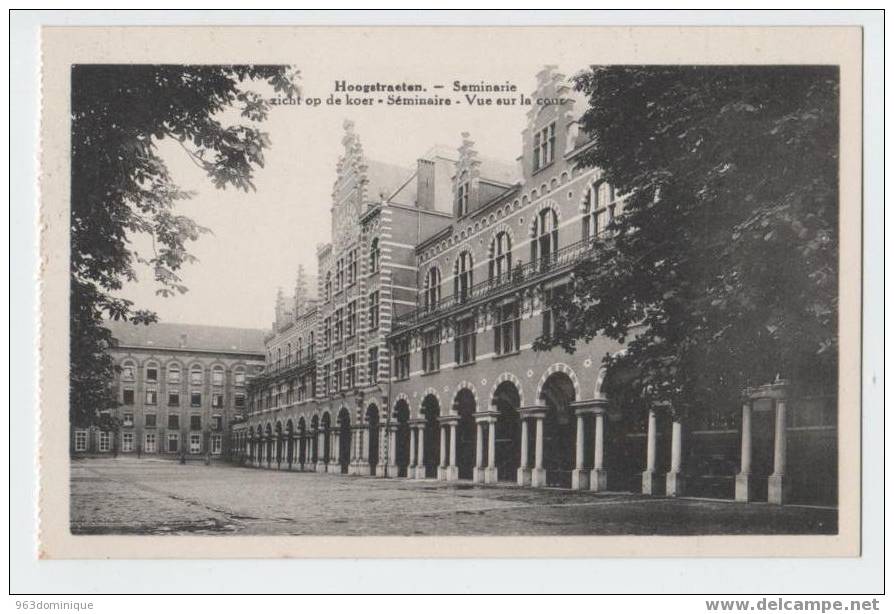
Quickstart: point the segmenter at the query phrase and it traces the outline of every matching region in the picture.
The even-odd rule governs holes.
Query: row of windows
[[[346,307],[336,309],[332,316],[324,317],[323,330],[323,348],[328,349],[331,345],[340,343],[345,339],[351,339],[358,331],[358,315],[357,300],[349,302]],[[375,291],[369,294],[367,315],[368,321],[368,328],[372,331],[378,329],[380,321],[380,304],[379,291]]]
[[[494,354],[501,357],[521,350],[520,332],[521,328],[520,302],[511,300],[497,308],[496,320],[492,329]],[[457,365],[469,364],[475,361],[477,356],[477,331],[474,317],[467,317],[457,322],[454,340],[454,360]],[[433,327],[422,334],[422,368],[425,373],[439,371],[441,363],[441,332],[439,327]],[[558,293],[566,291],[565,286],[548,290],[545,299],[545,305],[542,314],[542,331],[544,335],[553,335],[559,332],[564,325],[548,305],[558,297]],[[410,359],[411,355],[409,338],[405,336],[396,340],[395,345],[394,369],[396,379],[407,379],[410,375]]]
[[[620,209],[620,203],[614,188],[608,183],[603,181],[592,184],[585,198],[582,216],[582,240],[592,239],[609,229]],[[542,262],[548,260],[559,251],[559,225],[557,213],[552,208],[543,208],[535,218],[532,230],[531,253],[531,262]],[[512,242],[509,233],[502,230],[493,239],[489,250],[488,271],[488,282],[500,282],[507,280],[512,271]],[[454,295],[461,302],[468,299],[474,285],[472,253],[467,250],[459,254],[454,263]],[[441,300],[441,273],[436,267],[431,267],[427,272],[424,280],[422,302],[426,309],[435,309]]]
[[[316,383],[313,374],[307,374],[302,376],[296,381],[291,381],[287,384],[283,383],[278,386],[267,389],[266,394],[258,398],[257,403],[257,409],[262,410],[266,408],[272,408],[290,404],[296,401],[301,402],[307,399],[308,389],[312,398],[316,393]],[[252,412],[256,409],[252,399]]]
[[[331,301],[334,292],[338,292],[354,283],[359,279],[358,264],[358,252],[356,248],[349,251],[346,258],[340,258],[336,261],[334,281],[331,271],[326,273],[324,284],[324,295],[326,301]],[[369,274],[377,273],[380,267],[381,253],[378,238],[374,238],[370,244],[368,260]]]
[[[304,343],[304,338],[300,336],[296,344],[294,355],[292,349],[293,347],[291,342],[286,344],[285,353],[283,353],[283,348],[276,348],[275,357],[272,350],[268,352],[267,365],[278,369],[291,366],[294,357],[295,364],[299,364],[306,360],[311,360],[314,356],[314,333],[310,332],[307,339],[307,344]]]
[[[167,416],[167,429],[180,429],[180,415],[175,413],[169,413]],[[199,414],[193,414],[189,416],[189,426],[190,430],[202,430],[202,416]],[[222,430],[223,426],[223,417],[220,415],[212,415],[210,423],[210,429],[217,431]],[[157,419],[157,415],[153,413],[148,413],[143,416],[144,422],[143,426],[152,428],[158,426]],[[135,426],[134,417],[133,413],[126,412],[122,414],[122,426],[129,427]]]
[[[111,452],[113,434],[108,431],[99,431],[97,444],[99,452]],[[79,430],[74,432],[74,448],[76,452],[86,452],[88,448],[88,432]],[[158,453],[157,434],[152,432],[144,433],[144,443],[142,451],[146,453]],[[121,438],[121,452],[135,452],[135,435],[131,432],[123,432]],[[203,452],[202,434],[192,433],[189,436],[189,453],[196,454]],[[180,433],[168,433],[167,440],[167,452],[179,452]],[[222,454],[222,435],[211,435],[210,440],[210,452],[214,455]]]
[[[136,362],[127,359],[121,366],[121,379],[131,381],[135,379],[136,373]],[[159,365],[155,362],[148,362],[144,367],[144,377],[146,381],[155,382],[159,381]],[[167,383],[180,383],[182,379],[181,366],[175,363],[166,367]],[[199,365],[193,365],[189,372],[189,384],[199,385],[204,383],[204,368]],[[225,369],[221,366],[214,366],[211,371],[211,383],[216,386],[222,386],[225,382]],[[233,371],[233,377],[234,385],[242,387],[245,383],[245,367],[236,367]]]
[[[122,404],[126,406],[134,405],[135,401],[135,391],[129,387],[122,390]],[[149,389],[145,391],[144,402],[145,405],[158,405],[158,391],[155,389]],[[167,405],[173,407],[181,406],[181,395],[179,391],[168,391],[167,400]],[[214,408],[224,408],[224,395],[221,393],[213,393],[211,396],[211,406]],[[202,403],[202,392],[193,391],[189,395],[191,407],[201,407]],[[234,396],[234,406],[238,408],[245,406],[246,394],[237,392]]]

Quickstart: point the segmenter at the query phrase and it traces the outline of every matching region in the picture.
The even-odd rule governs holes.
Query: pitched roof
[[[192,324],[169,323],[163,322],[147,325],[138,325],[121,321],[107,321],[105,325],[120,345],[134,347],[177,349],[205,351],[249,353],[263,355],[265,351],[264,338],[266,331],[259,329],[254,329]]]

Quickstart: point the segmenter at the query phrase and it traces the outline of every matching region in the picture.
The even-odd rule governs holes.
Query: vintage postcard
[[[49,27],[42,30],[41,227],[40,555],[45,558],[858,556],[860,552],[861,29],[844,27],[553,27]]]

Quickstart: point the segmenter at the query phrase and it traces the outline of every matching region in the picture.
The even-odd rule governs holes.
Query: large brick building
[[[578,165],[578,157],[594,143],[577,125],[583,106],[562,76],[549,66],[538,74],[533,100],[561,101],[529,110],[517,161],[505,164],[482,156],[467,133],[455,153],[435,149],[420,157],[415,168],[404,169],[367,159],[351,122],[346,122],[332,203],[332,240],[318,248],[318,298],[310,300],[298,286],[291,309],[279,297],[276,322],[266,341],[266,373],[249,387],[249,416],[233,427],[234,453],[261,467],[396,477],[427,478],[599,490],[631,489],[674,495],[686,492],[743,499],[835,501],[836,454],[835,397],[793,398],[784,381],[751,391],[741,411],[717,411],[691,424],[676,423],[662,408],[646,408],[634,415],[615,410],[604,389],[603,356],[624,350],[607,338],[594,338],[572,354],[559,350],[535,352],[531,343],[544,331],[563,324],[545,307],[551,294],[563,292],[573,265],[587,256],[624,203],[596,169]]]
[[[158,323],[147,326],[112,321],[107,324],[118,344],[110,352],[119,369],[113,384],[120,406],[110,412],[112,420],[103,422],[117,425],[117,430],[72,428],[71,450],[75,454],[136,454],[179,456],[224,456],[230,445],[230,424],[244,416],[247,410],[246,385],[264,366],[264,330],[199,325]]]

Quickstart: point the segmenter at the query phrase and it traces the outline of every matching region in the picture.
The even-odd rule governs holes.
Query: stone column
[[[488,422],[488,463],[485,469],[485,483],[497,483],[498,479],[498,470],[495,463],[495,441],[497,418],[491,418]]]
[[[594,416],[595,422],[594,457],[594,467],[591,472],[590,477],[590,490],[598,492],[607,490],[607,472],[604,467],[604,422],[605,414],[604,409],[600,408]]]
[[[388,464],[385,471],[385,475],[391,477],[398,477],[399,473],[399,469],[397,465],[396,446],[397,448],[397,426],[392,424],[388,430],[388,450],[387,454],[388,460]]]
[[[473,482],[478,483],[484,483],[484,450],[483,433],[484,425],[482,421],[476,421],[476,455],[475,466],[473,470]]]
[[[439,465],[437,469],[437,479],[442,480],[447,480],[446,474],[447,464],[446,460],[447,448],[447,426],[443,424],[439,425],[440,432]]]
[[[752,453],[752,402],[749,400],[742,405],[741,450],[740,472],[736,475],[735,484],[735,500],[743,502],[748,502],[754,499],[752,475],[751,477]]]
[[[378,477],[385,477],[387,474],[388,457],[389,451],[388,449],[390,442],[388,438],[388,432],[385,425],[380,425],[378,428],[378,439],[377,443],[378,453],[378,461],[375,468],[375,475]]]
[[[589,488],[589,472],[585,470],[585,460],[584,456],[585,452],[585,413],[579,410],[576,413],[576,437],[575,460],[575,468],[572,473],[572,489],[585,490]]]
[[[424,455],[425,447],[425,428],[424,425],[418,428],[417,437],[418,448],[417,453],[417,458],[416,477],[422,479],[426,478],[425,453]]]
[[[407,478],[415,478],[416,470],[417,459],[416,461],[417,430],[414,426],[410,426],[410,448],[409,465],[407,468]]]
[[[666,496],[679,496],[683,494],[685,486],[685,479],[682,470],[682,424],[680,418],[674,417],[672,424],[671,459],[670,471],[666,476]]]
[[[774,504],[782,504],[787,502],[788,496],[788,481],[785,476],[787,439],[786,426],[786,399],[780,398],[775,400],[774,458],[774,471],[768,478],[768,502]]]
[[[340,473],[341,469],[339,450],[339,429],[332,429],[330,432],[330,457],[328,467],[328,473]]]
[[[656,454],[657,432],[657,417],[654,409],[650,409],[648,416],[648,426],[646,450],[646,468],[642,476],[642,490],[643,494],[657,494],[658,490],[658,484],[656,472]]]
[[[538,487],[546,485],[546,471],[543,466],[543,437],[544,419],[543,415],[536,415],[535,445],[535,465],[531,475],[531,487]]]
[[[521,486],[531,486],[531,473],[529,465],[528,434],[528,422],[525,417],[521,417],[520,465],[517,474],[517,483]]]
[[[456,455],[457,451],[456,446],[456,421],[450,423],[450,455],[449,460],[450,464],[447,468],[447,481],[456,481],[459,479],[458,472],[458,468],[456,460]]]
[[[318,459],[316,469],[318,473],[326,473],[327,471],[328,459],[326,455],[326,444],[325,444],[327,435],[324,429],[320,428],[317,433]]]

